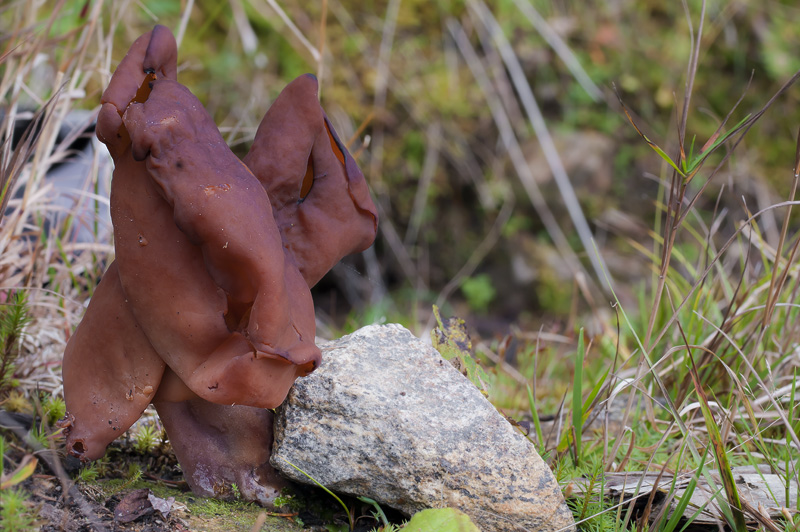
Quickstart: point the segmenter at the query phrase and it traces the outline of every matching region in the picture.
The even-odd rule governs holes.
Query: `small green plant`
[[[28,506],[26,494],[22,490],[16,489],[5,489],[0,492],[0,528],[7,532],[20,532],[33,530],[35,518],[31,514]]]
[[[49,395],[43,400],[42,405],[45,416],[49,425],[54,426],[58,420],[62,419],[66,414],[66,405],[63,398],[51,395]]]
[[[127,475],[127,482],[132,484],[138,481],[141,477],[143,473],[140,465],[134,463],[130,464]]]
[[[87,465],[83,466],[76,477],[76,481],[79,483],[90,483],[96,481],[99,476],[99,468],[96,462],[94,462]]]
[[[120,485],[115,488],[111,494],[114,494],[128,489],[135,484],[140,480],[143,474],[142,469],[140,465],[135,463],[131,463],[128,468],[125,480]]]
[[[285,508],[294,512],[298,512],[303,509],[305,505],[290,488],[283,488],[280,493],[276,498],[273,505],[277,508]]]
[[[17,385],[13,377],[15,369],[15,364],[20,352],[20,343],[26,326],[31,320],[28,313],[26,293],[20,290],[6,292],[6,302],[0,308],[0,366],[0,397],[5,396]]]
[[[160,438],[160,432],[152,425],[140,426],[135,435],[135,442],[134,447],[136,451],[142,454],[149,453],[157,444]]]

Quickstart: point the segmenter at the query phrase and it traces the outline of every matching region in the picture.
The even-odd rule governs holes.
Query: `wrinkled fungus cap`
[[[153,30],[142,35],[134,43],[117,68],[101,98],[101,108],[97,120],[96,135],[107,146],[114,157],[116,151],[127,149],[130,141],[122,124],[122,115],[132,101],[143,101],[149,92],[149,81],[156,79],[177,79],[177,46],[173,35],[169,29],[161,25],[156,25]]]

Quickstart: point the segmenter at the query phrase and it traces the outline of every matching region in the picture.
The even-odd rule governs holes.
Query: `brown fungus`
[[[122,120],[132,139],[131,152],[133,159],[146,160],[146,169],[156,193],[143,202],[140,191],[128,191],[128,207],[118,225],[114,217],[117,254],[123,287],[131,299],[133,310],[151,341],[171,369],[199,396],[219,404],[240,404],[271,408],[281,403],[295,378],[315,368],[321,356],[314,343],[315,323],[311,294],[299,271],[283,252],[280,237],[265,190],[242,162],[231,152],[200,102],[183,86],[171,80],[157,80],[145,103],[131,103]],[[175,246],[172,240],[149,235],[170,222],[163,221],[154,227],[150,218],[159,203],[173,220],[171,224],[184,236],[182,247],[194,254],[186,268],[197,273],[187,279],[184,270],[169,266],[154,270],[151,264],[163,257],[175,258],[175,253],[162,248]],[[204,316],[196,310],[219,308],[211,301],[202,301],[208,295],[221,301],[226,311]],[[184,291],[194,291],[202,299],[192,306],[181,300]],[[137,245],[140,231],[148,238],[148,246]],[[213,285],[197,292],[198,281]]]
[[[368,247],[374,238],[377,219],[364,178],[332,129],[316,98],[316,79],[303,76],[288,86],[265,117],[247,161],[256,175],[232,154],[200,102],[176,80],[177,48],[171,32],[161,25],[138,39],[118,67],[102,97],[97,127],[98,138],[107,145],[115,164],[111,196],[116,256],[92,298],[85,316],[66,347],[63,368],[68,414],[64,421],[69,452],[88,460],[102,456],[108,443],[130,427],[150,401],[154,401],[192,489],[200,495],[223,496],[234,482],[246,498],[268,503],[283,483],[268,464],[271,442],[271,408],[281,403],[295,378],[309,373],[320,363],[320,352],[314,344],[315,322],[309,287],[344,255]]]
[[[67,433],[67,446],[73,454],[85,460],[95,460],[103,455],[108,444],[118,437],[134,423],[152,400],[164,373],[165,364],[152,347],[134,318],[121,287],[117,266],[114,262],[107,271],[95,291],[81,323],[67,344],[63,364],[64,391],[70,420],[65,429]]]
[[[237,405],[219,405],[198,398],[180,402],[159,402],[155,405],[159,415],[170,436],[171,445],[180,463],[184,477],[194,493],[201,496],[229,499],[239,497],[269,505],[287,484],[269,464],[273,440],[273,414],[270,410]],[[238,494],[232,490],[235,483]]]

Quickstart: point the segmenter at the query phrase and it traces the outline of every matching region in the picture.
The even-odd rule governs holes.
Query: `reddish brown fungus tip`
[[[171,79],[176,79],[177,61],[177,44],[174,36],[168,28],[162,25],[156,25],[153,29],[146,50],[143,61],[143,67],[148,74],[148,69],[154,73],[160,70],[165,76]]]

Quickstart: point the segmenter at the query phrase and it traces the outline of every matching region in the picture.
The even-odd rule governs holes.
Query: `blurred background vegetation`
[[[489,11],[496,18],[542,114],[617,291],[625,301],[635,302],[636,287],[649,279],[650,258],[631,245],[632,240],[648,246],[666,167],[639,137],[620,111],[615,89],[647,136],[673,155],[677,115],[686,82],[692,30],[696,32],[701,3],[610,0],[590,2],[520,0],[474,1],[275,2],[266,0],[116,1],[69,0],[51,4],[59,14],[50,26],[48,8],[14,9],[11,1],[3,14],[6,47],[22,36],[13,34],[19,15],[32,17],[24,31],[47,35],[51,48],[35,67],[38,98],[45,98],[53,77],[69,70],[83,25],[100,9],[98,21],[114,43],[85,42],[81,51],[89,56],[102,51],[79,76],[83,92],[73,106],[95,111],[110,72],[136,37],[160,22],[180,35],[180,79],[203,101],[236,151],[242,154],[271,101],[287,82],[305,71],[320,75],[322,104],[363,168],[382,215],[381,233],[373,250],[342,265],[316,289],[318,307],[333,328],[342,327],[351,312],[352,327],[380,315],[412,325],[429,322],[431,302],[464,316],[484,335],[503,335],[511,324],[524,329],[560,328],[581,301],[574,274],[586,271],[588,289],[600,304],[609,297],[603,280],[590,266],[596,252],[579,239],[538,138],[490,31]],[[758,109],[799,66],[797,25],[800,11],[793,3],[733,1],[708,2],[688,133],[702,146],[743,93],[732,123]],[[724,208],[742,212],[742,197],[754,212],[788,193],[798,111],[798,92],[786,93],[754,128],[730,164],[715,177],[698,206],[700,215]],[[534,181],[581,266],[568,259],[526,193],[522,180]],[[487,99],[497,99],[511,127],[516,149],[502,135]],[[520,149],[530,175],[521,178],[508,150]],[[583,82],[558,51],[564,48],[590,82]],[[460,32],[468,49],[456,42]]]

